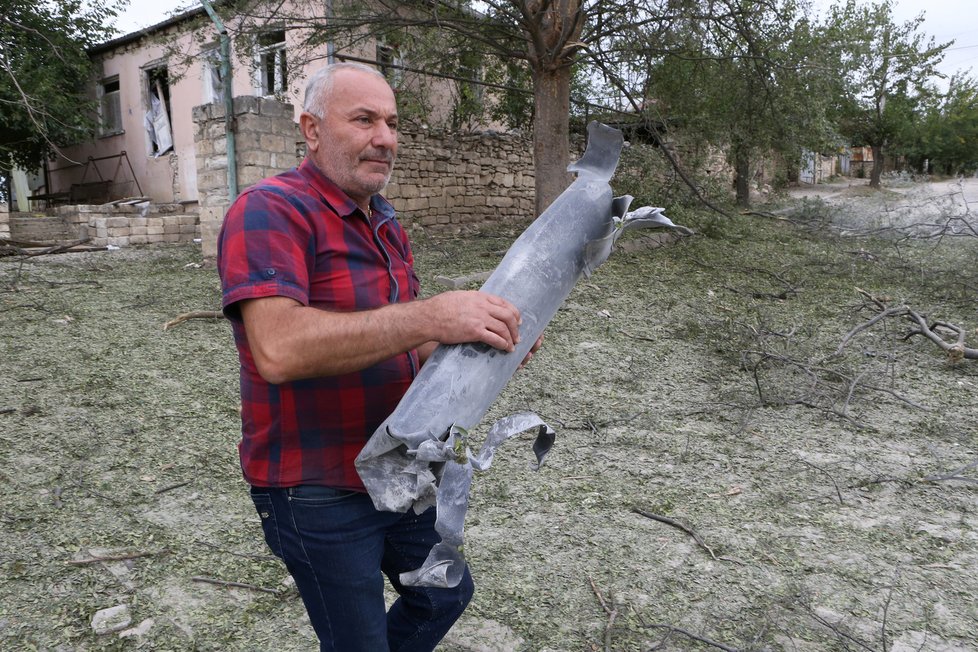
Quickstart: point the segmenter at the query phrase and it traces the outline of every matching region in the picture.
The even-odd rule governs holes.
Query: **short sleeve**
[[[259,187],[247,191],[234,202],[226,215],[218,241],[218,270],[222,284],[222,307],[226,317],[239,319],[238,305],[241,300],[278,296],[289,297],[309,306],[310,288],[310,273],[314,258],[315,246],[309,212],[286,191],[276,188]]]

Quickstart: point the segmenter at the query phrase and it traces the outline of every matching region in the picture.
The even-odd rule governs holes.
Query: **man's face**
[[[393,92],[384,80],[372,74],[353,70],[343,70],[336,73],[327,101],[323,119],[311,119],[312,132],[306,131],[309,154],[320,170],[362,207],[367,207],[371,196],[381,191],[389,181],[397,149],[397,110]]]

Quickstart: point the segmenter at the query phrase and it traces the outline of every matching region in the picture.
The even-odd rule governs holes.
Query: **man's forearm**
[[[260,374],[272,384],[314,377],[337,375],[356,371],[419,347],[425,358],[437,343],[482,342],[504,350],[512,350],[518,340],[519,313],[512,304],[497,297],[477,292],[449,292],[425,300],[390,305],[372,310],[353,312],[331,312],[305,306],[290,298],[276,297],[249,300],[242,304],[241,309],[250,348]]]
[[[374,310],[355,312],[330,312],[306,306],[287,298],[275,297],[249,301],[241,306],[250,348],[260,374],[274,384],[314,377],[338,375],[363,369],[410,350],[430,340],[433,335],[428,332],[428,322],[419,311],[419,306],[410,303],[389,305]]]

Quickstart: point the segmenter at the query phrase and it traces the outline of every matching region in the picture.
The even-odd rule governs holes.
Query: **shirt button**
[[[273,268],[266,268],[265,273],[266,277],[271,278],[275,276],[276,276],[277,271]]]

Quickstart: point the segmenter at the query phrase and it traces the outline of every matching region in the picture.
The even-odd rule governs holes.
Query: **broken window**
[[[259,93],[264,96],[283,94],[288,90],[288,81],[285,36],[285,30],[276,30],[259,35],[257,40],[258,52],[257,68]]]
[[[103,136],[115,135],[123,132],[122,119],[120,86],[119,77],[115,76],[102,80],[99,86],[99,134]]]
[[[166,65],[144,69],[145,89],[145,96],[147,100],[146,112],[144,122],[148,137],[147,153],[151,156],[159,156],[172,149],[172,135],[170,119],[171,112],[169,79]]]
[[[221,73],[221,59],[219,51],[216,47],[202,51],[202,63],[203,99],[205,103],[219,103],[223,101],[223,79]]]

